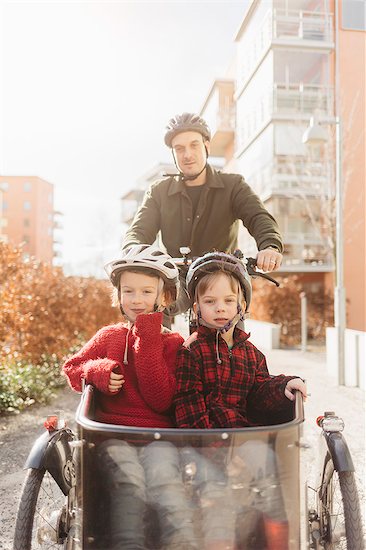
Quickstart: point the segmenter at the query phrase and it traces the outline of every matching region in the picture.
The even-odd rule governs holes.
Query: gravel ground
[[[73,428],[73,417],[80,398],[78,394],[72,392],[69,388],[59,391],[55,400],[50,405],[33,407],[17,415],[5,416],[0,416],[0,477],[1,481],[0,490],[0,550],[12,550],[13,534],[18,500],[24,476],[23,465],[36,438],[44,432],[43,423],[48,415],[62,409],[65,413],[65,418]]]
[[[337,387],[336,380],[326,374],[325,354],[319,351],[303,353],[291,350],[273,350],[266,352],[268,366],[271,373],[298,374],[307,380],[308,390],[311,394],[305,405],[304,441],[311,446],[302,453],[303,470],[308,479],[312,480],[317,462],[317,443],[320,431],[315,422],[316,418],[326,410],[333,410],[345,420],[344,434],[349,445],[356,469],[356,477],[363,511],[365,515],[365,410],[364,393],[358,388]],[[46,417],[59,409],[63,409],[71,427],[73,427],[73,416],[80,397],[67,388],[59,392],[54,402],[47,406],[35,407],[20,414],[0,418],[0,550],[11,550],[17,503],[24,474],[22,467],[34,440],[44,431],[43,424]]]

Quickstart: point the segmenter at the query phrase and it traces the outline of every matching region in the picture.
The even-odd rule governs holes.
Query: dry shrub
[[[301,341],[301,304],[300,294],[305,291],[307,299],[307,307],[308,339],[323,343],[325,338],[325,327],[333,325],[333,298],[322,289],[312,291],[303,284],[297,275],[283,276],[276,274],[276,279],[281,283],[279,288],[270,283],[258,278],[253,281],[253,298],[251,306],[251,318],[274,323],[281,324],[281,344],[285,347],[291,347],[299,345]]]
[[[0,242],[0,358],[13,359],[26,359],[36,364],[44,355],[54,355],[61,358],[73,348],[92,336],[100,327],[117,321],[120,317],[118,310],[111,307],[109,282],[90,278],[66,277],[60,268],[55,268],[33,259],[26,261],[22,259],[22,250]]]

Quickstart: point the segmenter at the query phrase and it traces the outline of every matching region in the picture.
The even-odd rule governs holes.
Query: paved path
[[[307,479],[312,482],[315,474],[318,455],[318,441],[320,430],[316,424],[316,418],[326,411],[334,411],[337,415],[342,417],[345,423],[344,435],[351,452],[356,471],[355,475],[363,512],[364,526],[366,525],[365,516],[366,501],[365,464],[365,393],[358,388],[339,386],[335,378],[327,374],[325,353],[320,351],[304,352],[293,350],[274,350],[268,351],[262,350],[266,354],[269,371],[273,374],[297,374],[307,381],[307,387],[310,394],[304,406],[305,413],[304,440],[311,447],[303,452],[303,466],[307,474]]]

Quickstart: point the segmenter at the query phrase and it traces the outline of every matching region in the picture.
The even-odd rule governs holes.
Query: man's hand
[[[295,399],[295,394],[294,396],[293,390],[298,390],[302,393],[304,400],[305,401],[306,401],[307,395],[307,391],[306,386],[302,379],[298,378],[294,378],[296,379],[291,379],[287,384],[284,392],[287,398],[292,401]]]
[[[277,269],[281,266],[282,260],[282,254],[276,250],[271,248],[267,248],[258,252],[256,259],[257,265],[258,268],[265,272],[269,272],[273,271]]]
[[[117,393],[122,387],[125,381],[123,375],[119,374],[116,373],[112,371],[110,374],[108,389],[111,393]]]

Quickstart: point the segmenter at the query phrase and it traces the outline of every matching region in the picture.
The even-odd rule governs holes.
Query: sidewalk
[[[268,367],[271,374],[297,374],[306,380],[308,391],[310,395],[304,405],[305,419],[303,437],[305,442],[311,446],[303,452],[303,466],[307,473],[307,479],[311,481],[317,465],[318,453],[318,448],[317,444],[320,430],[316,424],[316,418],[326,411],[333,411],[343,419],[345,423],[344,436],[350,449],[355,468],[355,476],[359,493],[365,527],[365,508],[366,504],[365,487],[365,394],[361,389],[342,386],[338,386],[336,379],[327,374],[325,352],[317,351],[305,353],[297,350],[280,350],[262,350],[266,355]]]

